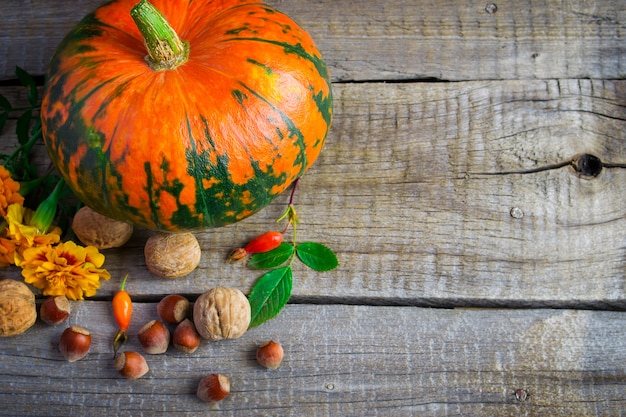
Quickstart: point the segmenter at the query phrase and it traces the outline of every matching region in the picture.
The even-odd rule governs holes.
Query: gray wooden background
[[[166,294],[181,293],[193,298],[216,285],[234,286],[247,293],[260,274],[224,261],[230,250],[273,226],[289,199],[285,194],[260,213],[236,225],[195,234],[204,250],[199,268],[187,277],[171,281],[152,276],[144,266],[143,245],[151,232],[139,229],[125,248],[106,251],[106,266],[113,276],[92,300],[72,303],[70,323],[83,325],[94,333],[94,345],[87,359],[67,364],[56,350],[61,329],[38,323],[23,335],[0,340],[0,415],[21,416],[189,416],[194,415],[257,416],[621,416],[626,408],[626,53],[626,3],[619,1],[409,1],[268,1],[310,31],[329,66],[335,95],[335,119],[323,154],[303,180],[296,195],[300,239],[325,243],[339,255],[340,267],[331,273],[316,273],[296,265],[292,301],[279,316],[237,340],[204,345],[190,357],[172,349],[165,355],[148,357],[151,372],[141,381],[123,381],[112,367],[110,341],[116,329],[110,310],[110,299],[127,271],[136,311],[131,328],[134,332],[156,315],[155,304]],[[0,92],[15,103],[26,102],[25,91],[13,82],[15,65],[40,76],[57,43],[78,20],[101,2],[97,0],[3,0],[0,40]],[[194,389],[202,374],[219,371],[232,377],[232,396],[214,407],[197,401]],[[260,369],[253,358],[256,345],[268,338],[278,339],[287,350],[284,364],[276,373]],[[15,148],[14,120],[0,134],[0,153]],[[580,168],[591,156],[600,161],[596,173]],[[0,276],[20,279],[19,270],[5,267]],[[38,162],[47,165],[46,153],[40,145]],[[133,338],[129,347],[141,349]]]

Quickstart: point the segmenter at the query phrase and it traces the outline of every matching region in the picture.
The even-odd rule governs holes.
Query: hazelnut
[[[116,356],[114,363],[116,370],[124,377],[128,379],[138,379],[145,375],[149,370],[148,364],[142,355],[133,351],[124,351]]]
[[[230,381],[227,376],[220,374],[209,374],[202,378],[199,383],[197,389],[197,397],[204,402],[219,402],[228,396],[230,392]]]
[[[188,232],[182,233],[159,233],[151,236],[147,241],[144,248],[144,255],[147,268],[155,275],[165,278],[176,278],[184,276],[193,271],[199,264],[201,257],[201,249],[197,240],[193,234]]]
[[[233,288],[217,287],[202,294],[195,302],[193,312],[193,317],[196,328],[199,334],[204,338],[212,341],[216,341],[224,339],[234,339],[243,335],[248,328],[251,317],[251,310],[249,302],[245,295],[240,290]]]
[[[9,279],[0,280],[0,336],[14,336],[24,332],[36,323],[37,313],[35,300],[35,296],[26,284],[20,281]]]
[[[88,246],[93,246],[101,250],[123,246],[131,238],[133,231],[133,226],[128,223],[112,219],[96,212],[87,206],[83,206],[75,215],[72,224],[72,229],[79,240],[84,244]]]
[[[70,303],[66,296],[62,295],[49,297],[42,303],[40,310],[40,318],[45,323],[54,326],[62,323],[70,316]]]
[[[155,320],[151,320],[140,329],[137,335],[140,344],[147,354],[158,354],[165,353],[168,348],[170,340],[170,333],[167,327],[162,322]]]
[[[186,353],[192,353],[196,351],[200,344],[201,338],[197,331],[193,322],[189,319],[185,319],[178,324],[174,331],[173,338],[173,344],[176,349]]]
[[[61,336],[59,346],[59,350],[65,359],[69,362],[74,362],[83,358],[86,356],[90,348],[92,339],[89,331],[82,327],[74,325],[65,329]]]
[[[282,346],[277,341],[271,340],[260,345],[257,350],[256,357],[259,364],[268,369],[272,370],[276,370],[280,365],[282,361],[284,354]]]
[[[176,294],[172,294],[163,298],[157,305],[157,313],[160,318],[167,323],[172,324],[177,324],[179,323],[188,316],[190,309],[190,302],[183,296]]]

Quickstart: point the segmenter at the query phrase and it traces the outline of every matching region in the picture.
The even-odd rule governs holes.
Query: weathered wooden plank
[[[486,6],[490,2],[450,0],[436,2],[408,0],[387,2],[383,5],[376,2],[291,0],[287,1],[272,0],[268,2],[291,16],[312,34],[329,65],[333,80],[379,80],[429,78],[460,80],[558,78],[623,78],[626,73],[626,54],[623,46],[626,6],[623,2],[574,0],[565,2],[551,0],[538,4],[528,0],[511,3],[496,2],[497,12],[489,13]],[[25,5],[21,0],[3,0],[3,18],[0,22],[0,54],[6,58],[0,62],[0,79],[13,77],[16,64],[35,74],[42,74],[55,47],[72,26],[103,0],[34,0]]]
[[[461,415],[622,416],[626,407],[625,312],[548,309],[510,310],[522,306],[626,310],[626,83],[624,79],[626,3],[607,0],[497,3],[497,11],[487,12],[488,2],[400,0],[391,2],[269,0],[309,29],[329,64],[335,84],[336,118],[324,153],[304,179],[296,195],[299,239],[325,242],[339,254],[340,269],[320,275],[295,265],[292,303],[279,316],[237,340],[203,346],[191,357],[171,349],[166,355],[148,357],[152,369],[147,378],[132,382],[121,379],[112,367],[110,339],[116,330],[108,304],[124,273],[132,274],[128,289],[136,301],[132,335],[155,314],[155,302],[165,294],[177,292],[193,297],[216,284],[248,290],[260,274],[223,261],[229,250],[270,227],[288,204],[286,195],[252,218],[230,227],[197,233],[203,252],[200,268],[185,279],[165,280],[149,275],[143,261],[143,243],[151,232],[139,229],[125,249],[105,251],[113,280],[104,283],[95,300],[74,303],[70,323],[83,325],[95,332],[94,347],[87,359],[68,365],[56,350],[61,329],[38,324],[22,336],[0,339],[0,415],[189,416],[201,413],[236,416],[350,416]],[[13,77],[15,64],[40,75],[56,44],[72,25],[103,0],[4,1],[0,32],[0,80]],[[194,399],[195,384],[204,373],[218,371],[232,376],[234,394],[218,406],[207,406]],[[286,346],[287,357],[279,372],[264,371],[253,360],[257,343],[275,337]],[[428,78],[475,82],[389,84],[377,83],[346,84],[342,81],[413,80]],[[597,177],[575,172],[576,162],[583,153],[596,156]],[[0,154],[14,148],[14,119],[0,135]],[[503,309],[426,309],[413,306],[489,306]],[[26,101],[21,89],[0,87],[14,102]],[[2,268],[0,276],[20,279],[18,268]],[[43,146],[38,145],[38,165],[47,164]],[[139,349],[133,337],[128,348]]]
[[[145,378],[135,381],[122,380],[112,366],[111,339],[116,329],[106,302],[83,302],[74,304],[70,323],[89,327],[95,340],[87,358],[71,364],[65,362],[56,349],[62,327],[51,328],[40,323],[19,337],[0,339],[0,415],[77,416],[191,416],[201,412],[229,416],[444,416],[534,415],[539,416],[622,416],[626,407],[626,346],[623,335],[626,330],[625,313],[558,310],[450,310],[391,307],[289,305],[281,316],[233,341],[203,344],[195,354],[185,355],[171,348],[165,355],[147,356],[151,369]],[[217,406],[208,406],[195,399],[195,385],[204,374],[218,371],[231,377],[232,395]],[[282,367],[274,372],[263,370],[254,361],[255,346],[269,338],[278,339],[287,351]],[[131,334],[155,315],[155,305],[137,303]],[[524,402],[516,399],[515,390],[525,390],[528,395]],[[133,336],[126,348],[141,350]]]
[[[625,81],[556,80],[552,81],[335,85],[336,117],[325,151],[300,185],[296,199],[300,219],[298,238],[326,243],[338,253],[341,268],[331,273],[317,274],[295,265],[294,300],[317,299],[448,306],[467,305],[625,307],[626,237],[626,116]],[[220,283],[248,290],[260,274],[223,261],[230,250],[262,231],[274,227],[289,198],[285,195],[260,213],[234,226],[197,233],[204,251],[200,267],[187,277],[174,281],[152,278],[143,265],[143,244],[149,232],[140,230],[125,249],[107,251],[107,266],[116,277],[129,271],[147,283],[136,290],[147,297],[174,291],[197,294],[204,288]],[[597,177],[578,175],[570,162],[582,154],[594,154],[605,165]],[[104,284],[101,295],[111,295],[118,282]],[[9,131],[2,138],[12,138]]]
[[[394,88],[374,85],[347,86],[338,93],[339,115],[331,141],[333,150],[325,154],[315,172],[317,198],[326,201],[319,207],[331,207],[330,226],[341,225],[328,235],[348,236],[354,251],[350,262],[352,285],[375,297],[377,292],[408,293],[455,299],[461,293],[477,302],[498,294],[511,302],[589,300],[605,289],[614,294],[603,300],[623,305],[624,247],[626,204],[623,191],[626,144],[623,127],[625,116],[621,92],[623,85],[605,88],[605,82],[551,81],[543,82],[432,85],[422,88],[409,85]],[[567,162],[584,153],[594,154],[607,163],[621,164],[621,168],[605,168],[597,178],[577,177]],[[614,254],[604,262],[594,258],[613,246]],[[589,266],[576,265],[583,258]],[[321,212],[319,226],[328,210]]]

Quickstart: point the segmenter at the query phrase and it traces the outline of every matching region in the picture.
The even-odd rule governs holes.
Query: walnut
[[[239,290],[234,288],[218,287],[205,292],[197,299],[194,305],[193,316],[195,325],[198,332],[203,338],[213,341],[238,338],[244,334],[248,328],[251,317],[251,310],[249,302],[245,295]]]
[[[201,259],[201,249],[197,240],[193,234],[188,232],[182,233],[159,233],[148,238],[144,248],[145,259],[147,268],[154,274],[164,278],[176,278],[184,276],[190,273],[198,266]]]
[[[35,323],[37,315],[35,300],[35,296],[31,290],[22,282],[10,279],[5,279],[0,282],[0,336],[14,336],[23,333]]]
[[[98,213],[86,206],[78,210],[73,219],[72,228],[75,234],[82,243],[89,246],[94,246],[100,250],[119,247],[123,246],[130,238],[133,232],[133,227],[131,224],[109,218]]]

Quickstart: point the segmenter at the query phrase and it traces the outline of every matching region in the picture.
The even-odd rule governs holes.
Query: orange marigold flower
[[[8,206],[12,204],[23,204],[24,200],[24,197],[18,193],[20,186],[19,182],[12,179],[9,171],[4,166],[0,165],[0,216],[4,217],[7,213]]]
[[[42,233],[37,227],[30,225],[30,220],[35,212],[18,204],[11,204],[8,208],[5,218],[8,223],[7,234],[7,238],[11,239],[15,244],[14,263],[19,267],[23,259],[23,252],[28,248],[41,246],[54,245],[60,241],[62,230],[56,226],[46,233]]]
[[[14,264],[14,259],[15,245],[12,240],[0,237],[0,267],[3,267]]]
[[[22,272],[25,282],[43,290],[43,296],[52,296],[63,295],[72,300],[80,300],[95,295],[97,290],[100,286],[100,279],[110,280],[110,273],[105,269],[99,268],[104,264],[105,257],[93,246],[81,247],[70,240],[55,246],[43,246],[26,249],[23,254],[24,258],[21,264]]]

